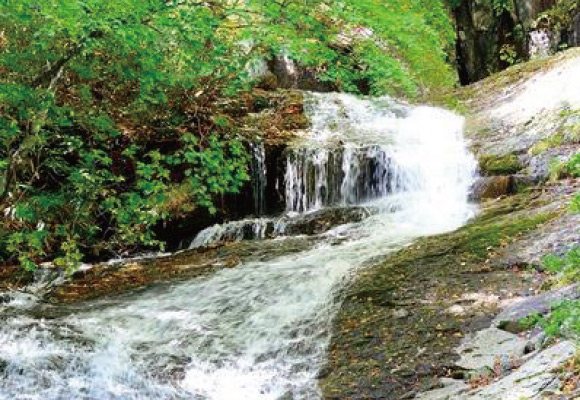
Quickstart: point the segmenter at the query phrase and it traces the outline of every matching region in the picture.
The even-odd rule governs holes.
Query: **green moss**
[[[522,234],[536,229],[540,225],[556,217],[554,213],[540,213],[532,216],[517,218],[514,219],[510,218],[504,221],[480,225],[478,224],[470,225],[463,229],[464,233],[463,237],[459,238],[458,247],[459,251],[474,259],[485,259],[489,254],[491,250],[498,248]]]
[[[456,90],[449,91],[448,89],[444,91],[436,91],[428,92],[424,93],[422,97],[418,98],[421,102],[431,104],[431,105],[448,109],[462,115],[466,115],[468,110],[465,104],[465,96],[459,96],[459,92]]]
[[[557,133],[550,136],[538,142],[529,150],[530,154],[535,154],[533,155],[541,154],[545,152],[550,149],[558,147],[564,144],[565,138],[562,133]]]
[[[483,175],[489,176],[508,175],[514,174],[520,171],[523,167],[519,160],[518,156],[514,154],[511,154],[500,156],[486,154],[479,157],[479,161],[480,169]]]
[[[401,398],[413,388],[425,389],[433,387],[432,377],[442,371],[446,374],[455,372],[445,369],[454,362],[456,355],[449,350],[457,346],[466,333],[488,326],[494,310],[483,316],[489,310],[483,308],[465,316],[454,316],[442,311],[449,308],[451,299],[459,299],[467,293],[474,292],[496,293],[502,290],[515,291],[531,286],[532,274],[524,274],[513,280],[513,272],[483,261],[491,258],[494,252],[520,235],[529,232],[558,214],[537,212],[548,200],[531,194],[519,194],[489,204],[478,217],[457,231],[421,239],[375,266],[360,272],[353,283],[334,323],[333,336],[329,352],[328,373],[319,381],[326,399],[362,398]],[[397,317],[395,313],[401,309],[408,311],[407,316]],[[426,374],[424,368],[426,364],[435,368]]]

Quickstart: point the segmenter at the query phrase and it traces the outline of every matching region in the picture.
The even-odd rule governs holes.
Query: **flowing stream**
[[[115,298],[66,307],[39,304],[32,296],[12,293],[0,312],[0,398],[49,400],[78,399],[214,399],[218,400],[315,399],[320,397],[316,378],[329,342],[332,318],[340,305],[341,293],[356,271],[423,236],[452,230],[463,224],[474,212],[466,200],[476,166],[463,141],[463,118],[437,108],[405,106],[387,98],[361,99],[342,94],[306,94],[307,110],[313,127],[287,151],[285,183],[287,215],[274,218],[258,218],[249,222],[210,228],[194,239],[193,248],[220,239],[220,232],[229,232],[229,239],[248,239],[235,228],[256,224],[254,238],[276,241],[282,248],[288,239],[278,220],[289,226],[293,220],[329,209],[356,206],[369,210],[365,217],[310,236],[306,250],[275,256],[270,259],[246,258],[237,268],[221,270],[209,276],[184,282],[161,285]],[[255,147],[260,176],[266,175],[263,149]],[[265,235],[268,222],[278,230],[276,235]],[[257,211],[263,208],[261,200],[256,203]],[[263,197],[263,186],[255,190]]]

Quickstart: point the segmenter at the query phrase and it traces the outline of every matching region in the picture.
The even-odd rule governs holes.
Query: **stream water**
[[[283,219],[284,223],[324,209],[357,206],[370,210],[364,219],[339,225],[309,238],[311,244],[304,250],[263,260],[246,258],[238,268],[221,270],[207,277],[163,285],[119,297],[67,307],[40,304],[31,296],[12,293],[0,312],[0,399],[214,399],[218,400],[315,399],[320,397],[316,376],[323,362],[330,337],[331,322],[340,304],[342,291],[356,272],[421,236],[449,231],[463,224],[474,212],[466,200],[476,167],[463,141],[463,118],[437,108],[404,106],[387,98],[369,100],[342,94],[307,94],[307,111],[313,127],[288,151],[285,181],[287,214],[281,218],[256,218],[255,237],[277,242],[282,248],[286,240],[282,227],[276,239],[267,239],[263,226]],[[240,240],[247,238],[237,229],[247,229],[249,222],[210,228],[194,240],[193,247],[220,240],[220,231]],[[263,158],[255,162],[266,176]],[[256,209],[264,207],[258,200]],[[255,150],[264,158],[263,150]]]

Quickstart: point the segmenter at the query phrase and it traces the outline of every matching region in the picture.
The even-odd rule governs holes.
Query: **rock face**
[[[580,246],[580,214],[568,214],[564,208],[564,214],[560,217],[544,225],[532,235],[527,235],[521,238],[518,242],[511,245],[502,250],[502,261],[504,266],[523,265],[528,265],[540,268],[542,256],[552,253],[557,255],[562,256],[574,247]]]
[[[580,46],[580,14],[579,14],[574,17],[574,18],[571,26],[568,33],[569,43],[570,45],[575,46]]]
[[[524,35],[516,35],[516,30],[523,31],[525,23],[529,25],[529,19],[521,20],[518,15],[505,9],[500,10],[494,7],[493,1],[477,0],[466,0],[460,2],[453,10],[458,32],[458,38],[456,50],[460,80],[464,84],[475,82],[494,72],[504,69],[510,65],[510,60],[504,56],[510,51],[514,60],[526,57],[526,41]]]
[[[510,176],[498,176],[496,177],[483,177],[478,179],[475,183],[472,189],[472,198],[475,200],[480,200],[492,199],[511,194],[514,192],[514,179]]]
[[[556,2],[556,0],[514,0],[514,5],[518,16],[529,28],[529,23],[537,18],[540,13],[553,6]]]
[[[549,59],[516,66],[465,89],[465,94],[469,99],[464,103],[468,109],[467,134],[473,151],[479,154],[480,174],[485,177],[474,188],[474,197],[480,199],[491,198],[519,190],[523,186],[527,186],[552,179],[556,173],[555,165],[565,162],[579,150],[576,134],[577,112],[580,108],[580,92],[574,89],[580,82],[580,50],[572,49]],[[511,176],[512,184],[502,176]]]
[[[448,382],[446,387],[421,394],[415,399],[426,400],[505,400],[540,399],[547,395],[551,395],[559,389],[562,384],[562,380],[555,369],[561,365],[574,355],[576,351],[576,347],[572,342],[564,341],[530,356],[525,363],[508,375],[496,380],[482,388],[472,389],[462,381]]]
[[[545,314],[549,312],[552,306],[560,301],[576,299],[580,298],[579,284],[575,284],[549,292],[530,297],[516,303],[504,309],[494,320],[495,325],[500,326],[506,322],[517,323],[520,319],[525,318],[535,313]]]
[[[454,366],[459,356],[453,350],[466,334],[488,327],[497,309],[514,297],[525,296],[534,285],[534,274],[526,273],[514,277],[513,271],[505,268],[493,268],[486,261],[501,244],[508,242],[527,231],[531,232],[551,218],[542,209],[544,200],[527,198],[523,193],[491,202],[476,219],[460,230],[441,236],[425,238],[360,273],[348,291],[347,296],[335,321],[327,366],[320,383],[325,399],[399,399],[410,398],[410,391],[432,388],[440,376],[452,376],[463,369]],[[528,342],[511,341],[519,345],[518,355],[523,351]]]
[[[329,83],[325,83],[318,79],[316,72],[312,69],[306,68],[286,56],[280,56],[274,58],[268,62],[268,68],[270,72],[275,78],[277,82],[276,88],[291,89],[296,89],[323,92],[336,91],[337,87]]]
[[[457,350],[460,356],[460,360],[456,362],[457,366],[464,369],[476,371],[486,369],[493,370],[498,361],[498,357],[502,356],[514,360],[519,358],[524,355],[528,342],[512,334],[496,328],[492,327],[478,332],[459,346]]]
[[[580,42],[579,38],[580,16],[575,18],[569,30],[562,35],[547,28],[536,27],[536,21],[542,12],[550,9],[556,4],[556,0],[516,0],[512,2],[497,2],[490,0],[464,0],[457,3],[453,10],[458,32],[458,40],[456,49],[458,70],[461,82],[465,84],[472,83],[504,69],[517,62],[534,58],[548,56],[557,50],[559,44],[563,41],[572,46],[578,46]]]
[[[579,150],[578,142],[564,140],[570,129],[570,110],[580,109],[580,95],[569,90],[580,76],[580,52],[573,50],[548,60],[540,61],[508,70],[476,85],[470,93],[477,96],[471,100],[470,133],[474,150],[480,153],[480,172],[484,175],[475,191],[482,198],[506,194],[509,180],[523,179],[532,182],[544,182],[551,178],[551,165],[557,161],[565,161]],[[521,319],[536,314],[548,314],[555,303],[567,299],[579,299],[580,295],[578,283],[545,293],[528,295],[507,304],[491,323],[490,327],[472,333],[455,349],[460,359],[453,364],[462,370],[464,380],[441,379],[439,387],[421,394],[416,398],[424,400],[511,400],[548,398],[563,387],[563,374],[557,369],[575,354],[576,346],[571,342],[564,341],[546,348],[545,334],[538,328],[528,333]],[[578,183],[575,179],[559,180],[555,194],[561,201],[543,206],[560,215],[496,252],[490,264],[497,268],[520,266],[541,266],[541,257],[550,253],[563,254],[580,241],[580,216],[567,214],[567,202],[578,190]],[[542,8],[551,6],[549,2],[520,1],[517,5],[533,19]],[[541,190],[550,190],[555,183],[541,185]],[[545,69],[539,73],[537,68]]]
[[[565,341],[540,352],[511,374],[465,398],[476,400],[491,400],[495,399],[502,400],[516,400],[528,398],[540,398],[545,394],[552,394],[560,388],[562,382],[557,373],[554,369],[560,366],[575,354],[576,350],[576,346],[571,342]]]

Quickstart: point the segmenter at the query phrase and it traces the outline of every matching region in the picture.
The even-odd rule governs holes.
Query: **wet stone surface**
[[[469,334],[489,327],[499,308],[520,297],[533,294],[542,282],[542,274],[536,271],[497,265],[494,261],[501,249],[530,232],[540,229],[551,220],[558,217],[558,206],[549,203],[555,199],[557,204],[566,200],[545,194],[519,195],[492,202],[475,220],[456,232],[422,239],[397,253],[385,262],[363,271],[350,288],[335,323],[335,329],[329,352],[329,361],[320,383],[326,399],[396,399],[413,398],[418,392],[441,387],[440,378],[465,378],[474,365],[457,366],[459,355],[454,350]],[[460,385],[445,389],[451,393],[464,387]],[[523,353],[527,343],[520,343],[518,355]]]

